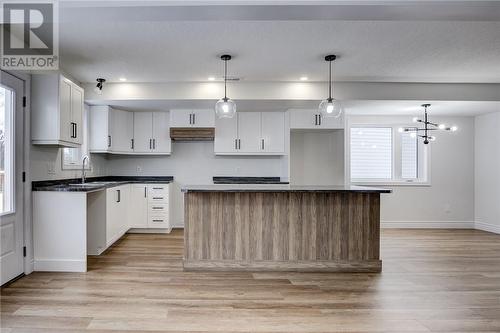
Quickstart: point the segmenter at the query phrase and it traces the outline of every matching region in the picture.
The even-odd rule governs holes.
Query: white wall
[[[475,117],[475,220],[477,229],[500,233],[500,164],[500,112],[488,114]]]
[[[122,175],[174,176],[174,190],[172,216],[174,226],[183,226],[183,198],[179,187],[183,185],[212,184],[212,176],[258,176],[281,177],[283,172],[282,156],[214,156],[214,142],[172,142],[172,156],[143,156],[107,155],[107,168],[108,174],[117,176]]]
[[[319,131],[292,131],[290,138],[290,183],[296,185],[344,185],[344,130],[326,131]]]
[[[431,143],[430,186],[385,186],[393,189],[393,194],[381,194],[381,216],[382,226],[389,227],[429,227],[474,228],[474,117],[432,117],[432,121],[445,123],[458,126],[460,130],[454,133],[442,132],[436,134],[437,140]],[[408,123],[408,117],[359,117],[349,117],[349,123]]]

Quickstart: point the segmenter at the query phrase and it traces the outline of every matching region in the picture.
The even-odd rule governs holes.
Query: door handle
[[[318,119],[318,115],[316,113],[315,116],[315,124],[316,126],[319,125]]]
[[[238,148],[238,139],[236,139],[234,140],[235,144],[235,150],[239,149]]]
[[[264,150],[265,148],[265,140],[263,139],[261,139],[261,149]]]
[[[108,135],[108,147],[111,147],[111,135]]]
[[[156,149],[156,139],[153,139],[153,149]]]
[[[241,139],[238,139],[238,149],[242,150],[241,149]]]
[[[196,114],[193,113],[193,124],[197,123],[196,122]]]
[[[74,123],[74,138],[77,138],[77,123]]]
[[[152,139],[150,139],[149,142],[149,149],[152,149]]]
[[[320,127],[322,122],[322,117],[320,113],[318,116],[319,122]]]
[[[189,124],[192,124],[192,113],[190,113],[189,116]]]
[[[131,149],[134,149],[134,139],[131,139]]]
[[[147,198],[147,187],[144,187],[144,197]]]
[[[121,190],[117,190],[117,194],[118,198],[117,197],[117,202],[121,202]]]

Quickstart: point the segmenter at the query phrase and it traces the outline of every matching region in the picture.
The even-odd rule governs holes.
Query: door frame
[[[25,174],[25,181],[22,189],[24,193],[23,198],[23,246],[26,247],[26,255],[23,259],[24,274],[27,275],[34,271],[34,259],[33,246],[31,196],[32,196],[31,187],[30,164],[31,141],[30,134],[30,118],[31,110],[30,106],[31,86],[31,75],[14,71],[2,70],[6,73],[20,79],[23,83],[24,96],[26,97],[26,105],[23,109],[24,116],[23,119],[23,149],[24,155],[22,161]]]

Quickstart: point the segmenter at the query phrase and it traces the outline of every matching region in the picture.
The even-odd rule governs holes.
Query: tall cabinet
[[[84,90],[71,80],[60,74],[33,74],[31,80],[31,117],[32,143],[38,145],[54,145],[64,147],[77,147],[81,145],[83,141],[83,119],[84,97]]]

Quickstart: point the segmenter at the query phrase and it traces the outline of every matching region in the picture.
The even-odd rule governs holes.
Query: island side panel
[[[248,269],[263,270],[353,271],[380,271],[381,265],[379,258],[379,206],[380,202],[378,193],[320,192],[187,192],[185,199],[185,269],[244,270]]]

